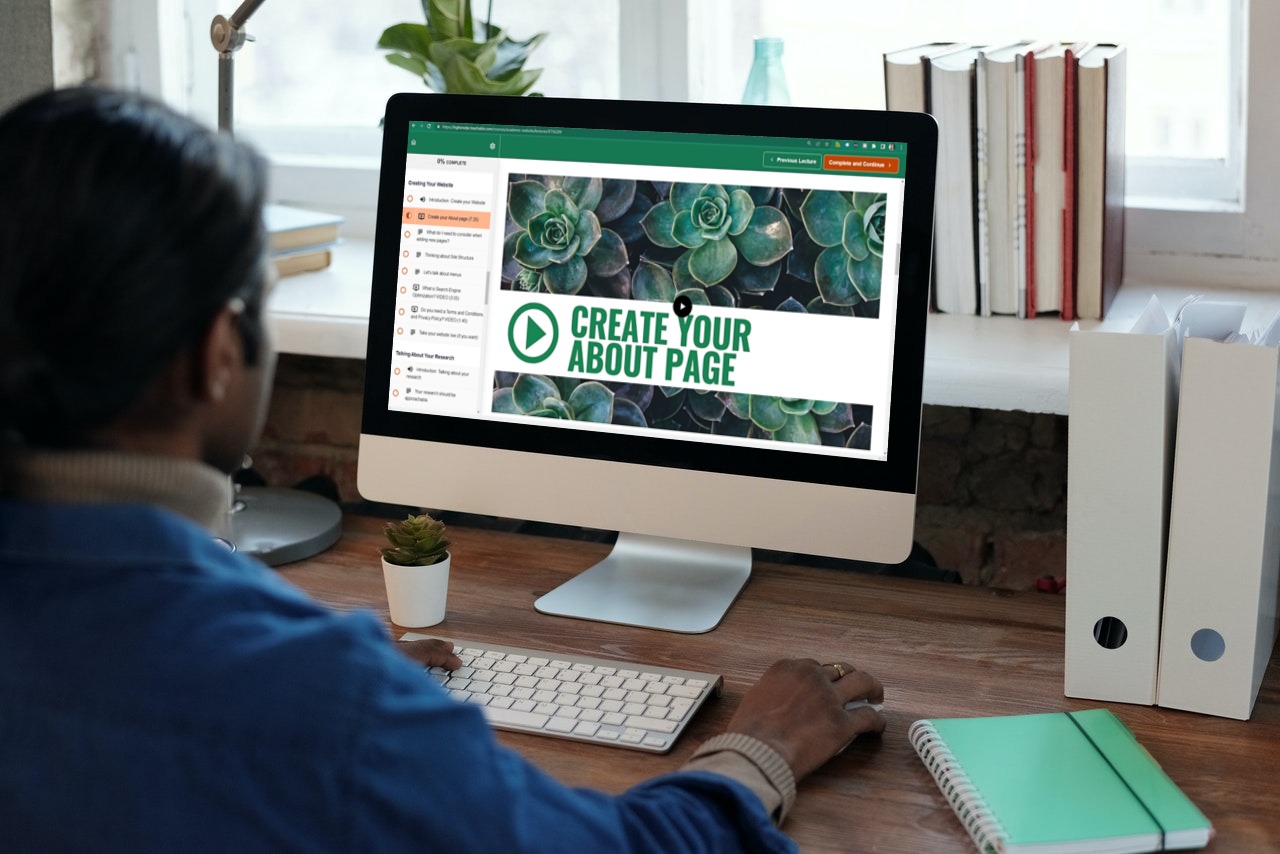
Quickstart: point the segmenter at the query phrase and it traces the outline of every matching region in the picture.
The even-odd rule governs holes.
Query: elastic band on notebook
[[[1160,837],[1158,850],[1165,850],[1166,830],[1155,814],[1133,788],[1107,755],[1071,712],[1063,712],[1079,730],[1129,791],[1133,797],[1148,815],[1159,830]]]

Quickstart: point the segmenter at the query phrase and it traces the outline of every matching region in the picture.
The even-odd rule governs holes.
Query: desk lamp
[[[229,519],[228,532],[230,541],[239,550],[253,555],[273,566],[303,559],[321,552],[337,541],[341,532],[341,512],[336,504],[320,496],[294,489],[262,487],[246,487],[236,484]],[[218,129],[230,135],[232,131],[234,71],[234,55],[251,37],[242,29],[248,19],[265,0],[245,0],[229,18],[219,15],[214,18],[210,32],[212,42],[219,55],[218,108]],[[245,468],[252,463],[246,455]]]

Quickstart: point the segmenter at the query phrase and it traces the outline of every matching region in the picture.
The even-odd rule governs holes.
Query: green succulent
[[[833,402],[760,395],[726,394],[720,397],[731,414],[750,422],[756,434],[763,433],[774,440],[820,445],[822,428],[820,420],[836,411],[839,404]]]
[[[428,89],[439,93],[492,94],[515,96],[527,94],[541,74],[541,69],[525,70],[523,66],[532,51],[548,34],[540,32],[524,42],[508,38],[505,30],[492,24],[490,3],[490,20],[474,24],[470,0],[421,0],[427,23],[400,23],[387,28],[378,40],[378,47],[388,51],[386,58],[391,64],[409,71],[423,80]]]
[[[656,246],[668,249],[685,248],[673,267],[673,280],[678,289],[705,288],[719,284],[735,272],[741,259],[753,267],[772,269],[772,282],[777,280],[777,265],[792,249],[791,225],[781,210],[769,205],[758,205],[747,188],[677,183],[671,186],[670,196],[649,208],[641,221],[645,234]],[[758,284],[753,290],[768,289]]]
[[[809,192],[800,207],[800,213],[807,234],[821,249],[814,264],[814,277],[821,299],[829,305],[850,306],[880,298],[886,200],[886,194],[848,193],[825,190],[814,190]]]
[[[512,386],[494,389],[493,411],[506,414],[553,418],[598,423],[611,423],[614,415],[614,392],[600,382],[560,381],[568,389],[567,394],[552,378],[534,374],[520,374]]]
[[[567,295],[578,294],[591,275],[606,277],[618,274],[628,263],[626,247],[615,232],[602,227],[595,210],[604,196],[604,181],[598,178],[549,178],[546,184],[536,179],[516,181],[509,188],[508,209],[512,224],[504,242],[504,271],[509,271],[517,289]]]
[[[450,544],[443,522],[424,514],[407,516],[403,521],[386,523],[383,533],[392,545],[381,548],[381,556],[389,563],[401,566],[427,566],[441,562],[447,558]]]

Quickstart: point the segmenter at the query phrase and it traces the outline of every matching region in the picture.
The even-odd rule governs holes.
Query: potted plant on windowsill
[[[451,560],[449,549],[450,544],[444,523],[426,514],[416,515],[410,514],[404,520],[389,522],[384,526],[384,534],[391,545],[381,548],[382,564],[391,620],[397,625],[414,628],[434,625],[444,620]]]
[[[427,23],[400,23],[387,28],[380,37],[378,47],[389,52],[386,56],[387,61],[418,76],[430,90],[438,93],[485,94],[517,96],[528,94],[543,70],[523,68],[528,56],[547,34],[539,33],[525,41],[514,40],[492,22],[492,2],[488,4],[487,20],[477,22],[473,20],[470,0],[421,0]]]

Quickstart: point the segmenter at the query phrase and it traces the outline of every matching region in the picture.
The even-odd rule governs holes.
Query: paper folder
[[[1156,702],[1162,598],[1178,392],[1178,337],[1163,311],[1154,300],[1138,323],[1128,331],[1072,331],[1070,339],[1067,548],[1067,584],[1064,694],[1072,697],[1150,705]]]
[[[1249,718],[1277,635],[1277,578],[1280,565],[1280,417],[1277,407],[1280,355],[1275,344],[1232,343],[1192,338],[1184,340],[1157,700],[1158,705],[1241,719]]]

